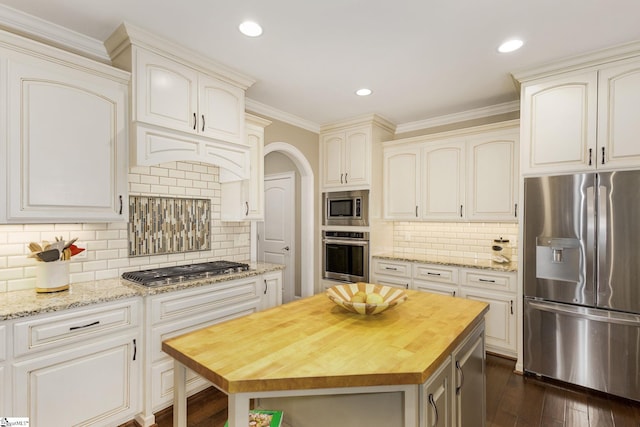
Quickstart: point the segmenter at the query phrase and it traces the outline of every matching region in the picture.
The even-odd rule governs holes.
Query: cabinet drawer
[[[411,263],[407,262],[376,259],[373,260],[374,269],[374,273],[381,275],[393,276],[411,278]]]
[[[151,302],[152,318],[152,324],[175,319],[181,319],[185,317],[210,312],[224,306],[254,299],[259,296],[258,285],[260,276],[256,276],[249,279],[243,279],[226,282],[222,282],[200,288],[158,295],[153,297]]]
[[[66,311],[62,314],[43,315],[36,318],[20,322],[14,323],[14,353],[16,357],[33,352],[57,347],[97,337],[106,333],[111,333],[139,325],[139,300],[137,299],[103,305],[87,309],[81,309],[72,312]]]
[[[430,281],[418,280],[413,280],[413,289],[425,292],[437,293],[438,294],[456,297],[458,294],[458,284],[439,283]]]
[[[441,266],[437,266],[425,264],[413,264],[413,278],[416,279],[425,280],[435,282],[458,284],[458,269],[454,267]]]
[[[461,285],[489,289],[515,292],[516,288],[516,273],[502,273],[493,271],[481,270],[462,270]]]
[[[405,289],[409,289],[411,285],[411,279],[407,278],[388,276],[382,276],[375,274],[371,276],[370,282],[372,283]]]

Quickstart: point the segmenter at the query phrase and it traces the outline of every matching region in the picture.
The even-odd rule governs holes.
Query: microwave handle
[[[349,240],[329,239],[323,239],[323,243],[344,244],[355,246],[368,246],[369,242],[367,241]]]

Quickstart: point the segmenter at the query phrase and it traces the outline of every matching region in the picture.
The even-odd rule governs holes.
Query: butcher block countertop
[[[376,386],[424,383],[453,350],[483,319],[488,307],[487,303],[409,290],[407,301],[378,315],[368,316],[348,312],[333,303],[323,293],[163,341],[162,349],[178,361],[210,381],[227,393],[235,393],[343,387]]]

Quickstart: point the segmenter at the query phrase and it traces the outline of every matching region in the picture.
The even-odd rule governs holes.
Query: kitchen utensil
[[[71,244],[68,249],[70,250],[71,256],[74,256],[81,252],[85,250],[85,248],[80,248],[75,245]]]
[[[63,249],[68,249],[72,244],[76,242],[78,238],[77,237],[72,239],[68,242],[67,241]]]
[[[326,294],[331,301],[343,308],[354,313],[371,315],[380,313],[405,301],[408,297],[404,290],[393,287],[362,282],[337,285],[327,289]],[[383,297],[383,302],[376,304],[361,302],[352,302],[351,299],[357,292],[376,293]]]
[[[40,244],[34,242],[30,242],[28,246],[32,253],[33,252],[42,252],[43,250],[43,249],[40,245]]]
[[[60,251],[57,249],[52,249],[41,252],[40,251],[37,255],[38,258],[43,261],[48,262],[56,261],[60,259]]]

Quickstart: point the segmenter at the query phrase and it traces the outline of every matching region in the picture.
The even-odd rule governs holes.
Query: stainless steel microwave
[[[369,190],[354,190],[356,191],[332,192],[327,192],[323,193],[324,203],[324,208],[323,225],[334,226],[369,226],[368,216]]]

